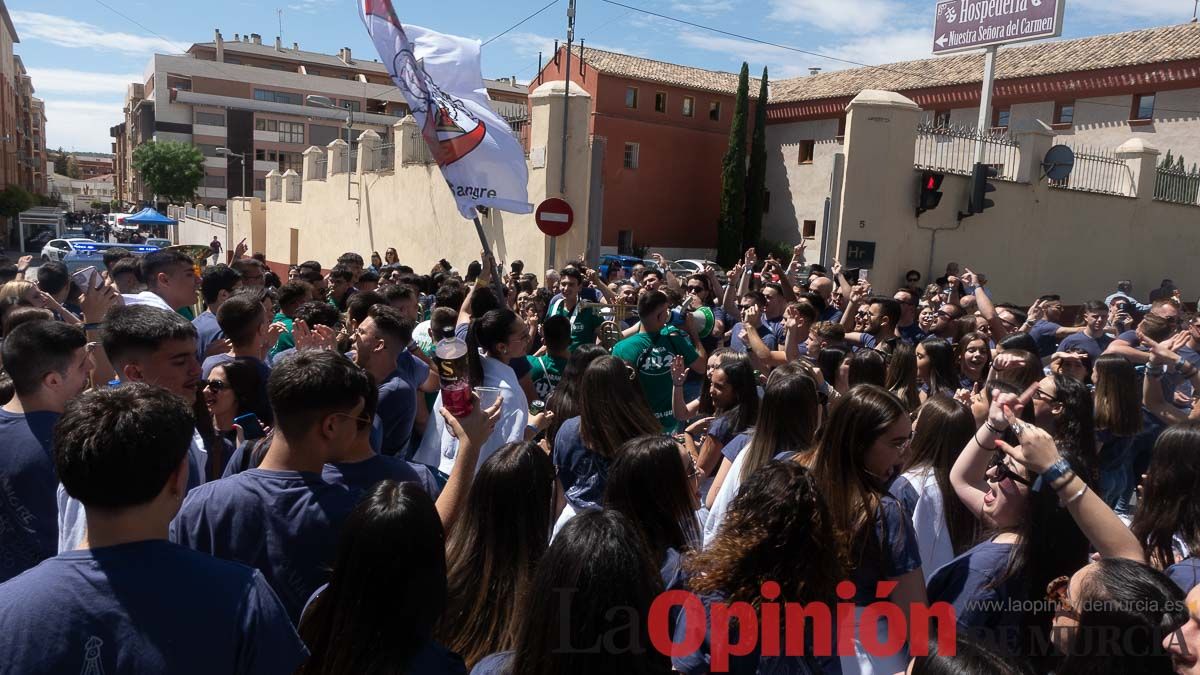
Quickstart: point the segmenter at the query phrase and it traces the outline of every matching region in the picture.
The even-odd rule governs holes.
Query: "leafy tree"
[[[115,213],[121,211],[123,206],[121,200],[113,199],[108,205],[109,211]]]
[[[65,176],[68,176],[68,158],[60,151],[54,156],[53,163],[53,169],[54,173]]]
[[[22,212],[33,207],[35,203],[35,199],[33,195],[18,185],[10,185],[0,192],[0,215],[10,218],[15,218]]]
[[[718,233],[717,262],[726,267],[732,266],[740,256],[745,224],[746,152],[746,133],[748,110],[748,64],[744,62],[740,73],[728,147],[722,163],[722,187]]]
[[[133,153],[133,166],[147,186],[157,195],[164,200],[179,203],[192,200],[204,176],[203,157],[199,150],[190,144],[170,141],[161,141],[141,144]]]
[[[69,178],[78,180],[82,178],[82,173],[75,156],[71,155],[66,159],[66,174]]]
[[[764,66],[760,84],[760,89],[756,106],[756,113],[750,152],[746,194],[747,204],[747,215],[744,230],[744,243],[757,245],[761,238],[765,204],[766,152],[766,114],[768,99],[768,71]]]

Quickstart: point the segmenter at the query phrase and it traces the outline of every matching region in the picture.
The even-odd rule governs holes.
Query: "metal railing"
[[[394,170],[395,162],[395,144],[391,143],[385,143],[378,146],[376,161],[376,168],[380,171],[387,171]]]
[[[328,172],[328,160],[327,155],[316,158],[318,159],[315,162],[315,168],[311,177],[314,180],[326,180]]]
[[[403,159],[403,164],[435,164],[436,162],[433,155],[419,130],[409,131],[406,146],[406,155]]]
[[[213,221],[222,224],[227,224],[227,214],[224,212],[217,212],[214,216]]]
[[[523,147],[525,155],[528,156],[530,148],[530,121],[528,117],[504,117],[505,120],[514,136]]]
[[[1049,186],[1055,188],[1130,197],[1136,197],[1136,189],[1131,171],[1126,162],[1105,151],[1084,147],[1072,149],[1074,153],[1074,165],[1068,178],[1056,181],[1052,180],[1048,181]]]
[[[914,164],[916,168],[960,175],[972,175],[977,144],[982,142],[984,146],[984,163],[996,169],[1000,180],[1015,181],[1018,166],[1019,152],[1018,144],[1004,130],[979,130],[970,126],[938,125],[928,122],[921,122],[917,129]]]
[[[1160,168],[1156,168],[1154,200],[1187,205],[1200,205],[1200,172],[1189,172],[1179,169]]]
[[[190,207],[185,209],[185,216],[193,218],[197,217],[197,209]]]

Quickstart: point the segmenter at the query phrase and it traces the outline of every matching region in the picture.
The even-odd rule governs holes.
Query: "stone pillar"
[[[1016,174],[1016,182],[1027,184],[1037,184],[1042,182],[1042,163],[1048,150],[1054,145],[1055,134],[1052,129],[1043,122],[1035,119],[1031,120],[1027,119],[1016,123],[1013,127],[1011,132],[1018,145],[1020,157]]]
[[[319,159],[324,158],[326,154],[324,149],[314,145],[306,149],[303,153],[302,176],[304,181],[318,180],[318,172],[317,168]]]
[[[560,197],[570,204],[574,213],[574,223],[570,231],[556,239],[554,261],[549,258],[549,238],[545,237],[546,247],[540,269],[558,268],[571,258],[584,253],[591,259],[598,259],[599,251],[588,251],[591,227],[601,227],[600,223],[592,223],[589,217],[591,192],[591,147],[588,122],[590,115],[591,102],[589,93],[573,81],[570,86],[568,105],[565,101],[565,81],[559,80],[542,84],[530,94],[529,201],[535,205],[549,197]],[[563,159],[563,117],[567,117],[566,158],[566,188],[559,183]]]
[[[377,132],[369,129],[362,132],[358,138],[358,152],[356,172],[360,174],[367,172],[378,171],[379,167],[378,153],[381,144],[381,140]]]
[[[328,156],[327,165],[327,176],[331,176],[335,174],[346,173],[346,158],[349,151],[349,143],[339,138],[327,144],[327,149]]]
[[[1128,194],[1143,200],[1152,200],[1154,197],[1157,173],[1156,174],[1159,150],[1140,137],[1135,137],[1128,140],[1116,149],[1116,157],[1123,159],[1128,167],[1131,181]]]
[[[266,201],[282,201],[281,192],[282,188],[281,183],[281,175],[277,169],[272,169],[266,176],[265,191]]]
[[[220,212],[219,208],[215,206],[211,206],[208,210],[208,220],[211,222],[216,222],[216,215]]]
[[[915,103],[898,93],[878,90],[864,90],[847,105],[844,177],[840,202],[841,212],[834,217],[830,235],[836,244],[830,248],[832,255],[849,268],[862,266],[847,253],[852,241],[856,254],[862,254],[873,246],[874,256],[870,277],[886,289],[904,272],[915,229],[910,230],[917,197],[917,175],[914,169],[916,130],[921,111]],[[952,213],[955,205],[943,203],[938,211],[939,216]],[[902,176],[913,176],[912,180],[902,180]]]
[[[283,186],[283,201],[301,201],[301,189],[302,181],[300,176],[293,169],[289,169],[283,173],[281,179]]]
[[[394,149],[396,160],[395,165],[399,166],[415,162],[418,156],[417,144],[424,143],[420,135],[415,119],[412,115],[407,115],[393,124]]]

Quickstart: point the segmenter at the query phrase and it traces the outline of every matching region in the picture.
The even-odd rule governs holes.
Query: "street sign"
[[[566,233],[573,223],[573,211],[571,207],[565,200],[557,198],[549,198],[540,203],[534,213],[535,222],[540,230],[545,234],[552,237],[560,236]]]
[[[938,0],[935,12],[935,27],[932,53],[937,55],[1008,43],[1060,36],[1062,29],[1062,21],[1066,0]]]
[[[847,242],[847,252],[846,263],[847,267],[853,267],[870,269],[874,266],[876,242],[851,240]]]

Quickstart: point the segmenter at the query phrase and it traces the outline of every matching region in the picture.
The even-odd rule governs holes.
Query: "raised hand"
[[[448,429],[453,437],[460,442],[468,441],[476,447],[481,447],[490,437],[500,415],[503,399],[499,399],[487,410],[480,409],[478,396],[473,394],[475,402],[470,413],[462,418],[456,417],[443,407],[439,409]]]
[[[673,357],[671,365],[671,374],[673,383],[677,386],[682,386],[685,381],[689,370],[682,356],[677,355]]]
[[[92,323],[97,323],[101,322],[109,309],[114,306],[123,305],[123,299],[116,289],[108,285],[104,285],[99,288],[91,287],[85,289],[81,305],[85,322]]]
[[[757,304],[753,304],[742,310],[742,322],[746,325],[756,329],[760,326],[762,309]]]
[[[843,267],[840,261],[837,258],[833,259],[833,264],[830,269],[832,276],[836,278],[837,276],[841,275],[843,271]]]

